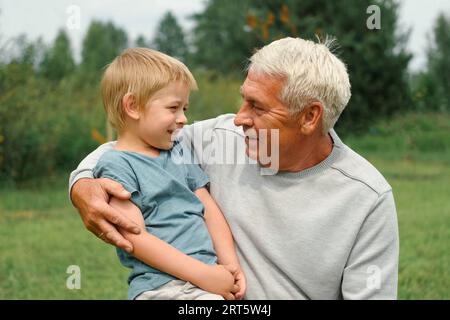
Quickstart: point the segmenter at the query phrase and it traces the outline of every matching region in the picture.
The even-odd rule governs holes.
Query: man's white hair
[[[270,75],[281,76],[285,81],[280,98],[287,106],[292,114],[300,113],[310,102],[319,101],[323,107],[323,133],[327,133],[333,127],[349,100],[351,95],[349,78],[345,64],[331,52],[335,43],[335,39],[327,37],[323,43],[316,43],[312,41],[288,37],[270,43],[254,53],[250,60],[249,71]]]

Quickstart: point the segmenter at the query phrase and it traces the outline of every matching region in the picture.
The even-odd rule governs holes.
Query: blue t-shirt
[[[122,184],[132,195],[131,200],[142,212],[147,231],[160,239],[165,241],[186,254],[207,264],[215,264],[217,259],[203,216],[204,206],[194,193],[196,189],[203,187],[209,182],[208,177],[197,164],[186,164],[182,162],[182,149],[180,143],[176,142],[171,150],[161,150],[159,156],[154,158],[135,152],[112,150],[108,151],[101,157],[93,171],[95,178],[109,178]],[[176,278],[153,268],[138,260],[122,249],[117,249],[117,253],[122,264],[132,269],[128,281],[129,286],[128,298],[133,299],[142,292],[155,289]]]

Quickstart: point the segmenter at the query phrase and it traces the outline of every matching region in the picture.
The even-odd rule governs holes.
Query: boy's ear
[[[299,123],[301,132],[305,135],[309,135],[314,132],[315,132],[317,128],[321,129],[322,123],[323,111],[323,107],[321,103],[317,101],[309,103],[301,113],[299,119]]]
[[[138,120],[140,117],[140,111],[135,97],[132,93],[128,93],[123,96],[122,101],[122,106],[124,113],[134,120]]]

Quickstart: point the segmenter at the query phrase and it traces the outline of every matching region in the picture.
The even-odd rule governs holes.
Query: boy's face
[[[177,82],[172,82],[158,91],[150,98],[145,107],[145,111],[140,118],[138,128],[140,138],[153,147],[166,150],[172,148],[174,139],[179,130],[186,124],[187,119],[184,113],[187,109],[189,98],[190,89],[186,83],[179,81]]]

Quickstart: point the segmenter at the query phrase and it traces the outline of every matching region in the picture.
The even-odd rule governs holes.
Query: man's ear
[[[123,96],[122,101],[122,106],[124,113],[134,120],[138,120],[140,117],[140,111],[135,97],[132,93],[128,93]]]
[[[306,106],[300,115],[299,122],[301,132],[305,135],[309,135],[314,132],[318,129],[321,130],[322,126],[323,110],[323,105],[318,101],[313,101]]]

